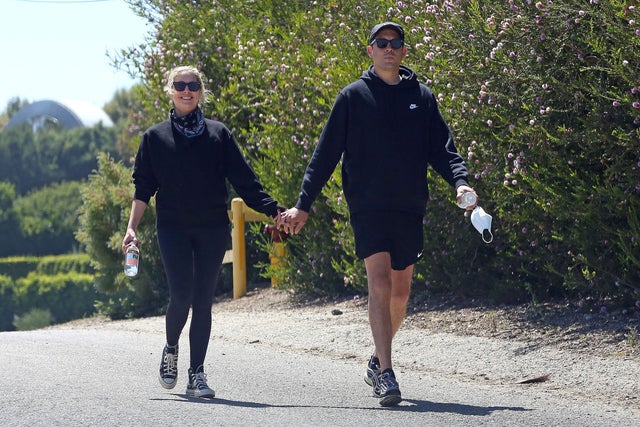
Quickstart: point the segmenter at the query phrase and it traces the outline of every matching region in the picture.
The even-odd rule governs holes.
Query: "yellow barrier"
[[[270,222],[274,220],[266,215],[257,212],[247,206],[241,198],[233,198],[231,204],[231,209],[229,213],[232,224],[232,229],[231,233],[232,241],[232,249],[225,252],[223,263],[232,263],[233,267],[233,298],[236,299],[246,295],[246,283],[247,279],[246,260],[245,222],[255,221]],[[274,250],[278,256],[284,256],[284,247],[282,243],[276,242]],[[270,256],[272,266],[281,261],[273,256]],[[276,285],[275,281],[272,277],[272,285]]]

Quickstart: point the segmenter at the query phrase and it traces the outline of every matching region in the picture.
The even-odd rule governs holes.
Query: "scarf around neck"
[[[177,116],[174,108],[170,112],[172,125],[183,135],[188,138],[192,138],[200,135],[204,132],[205,126],[204,116],[200,108],[198,106],[196,109],[184,116]]]

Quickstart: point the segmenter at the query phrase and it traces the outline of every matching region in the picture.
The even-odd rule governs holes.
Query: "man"
[[[310,207],[330,177],[341,157],[343,189],[349,208],[357,256],[364,260],[368,284],[368,312],[375,348],[367,367],[365,379],[382,406],[393,406],[402,402],[401,393],[392,366],[392,341],[405,316],[414,265],[423,250],[423,218],[428,197],[427,169],[430,164],[457,192],[458,202],[465,192],[474,192],[467,183],[468,173],[462,157],[457,153],[448,127],[440,113],[433,93],[424,85],[419,83],[413,71],[401,63],[407,52],[404,42],[404,29],[396,23],[386,22],[373,26],[366,51],[373,63],[360,78],[343,89],[337,97],[304,176],[297,204],[282,215],[279,225],[292,234],[298,233],[307,220]]]

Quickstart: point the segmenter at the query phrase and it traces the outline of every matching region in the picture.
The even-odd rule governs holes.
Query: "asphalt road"
[[[210,386],[216,390],[216,398],[211,400],[187,398],[185,392],[188,351],[185,337],[181,343],[179,386],[168,392],[159,386],[156,374],[163,342],[162,332],[148,330],[130,331],[117,328],[79,329],[55,329],[0,333],[0,426],[374,426],[477,426],[486,425],[509,426],[589,426],[640,425],[640,414],[628,408],[593,403],[570,396],[566,398],[536,392],[535,388],[516,389],[508,386],[485,385],[480,382],[458,381],[454,378],[407,370],[401,374],[402,404],[394,408],[381,408],[362,379],[363,365],[361,360],[336,358],[326,354],[304,354],[267,341],[240,342],[213,335],[205,366]]]

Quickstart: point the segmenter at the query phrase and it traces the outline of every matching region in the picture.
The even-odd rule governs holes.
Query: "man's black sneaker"
[[[177,373],[178,353],[178,345],[173,346],[165,345],[162,355],[162,358],[159,371],[159,381],[162,387],[166,389],[171,389],[175,387],[177,381],[178,371]]]
[[[206,380],[206,375],[203,370],[203,366],[201,365],[194,371],[189,367],[189,380],[186,391],[186,395],[190,397],[212,398],[215,397],[215,391],[208,386]]]
[[[375,378],[373,392],[375,396],[380,398],[379,402],[381,406],[394,406],[398,404],[402,401],[401,394],[398,383],[396,380],[395,375],[392,369],[388,368],[378,374]]]
[[[367,384],[373,387],[374,385],[374,378],[378,375],[380,371],[379,360],[375,355],[372,355],[367,365],[366,376],[365,374],[364,380]]]

